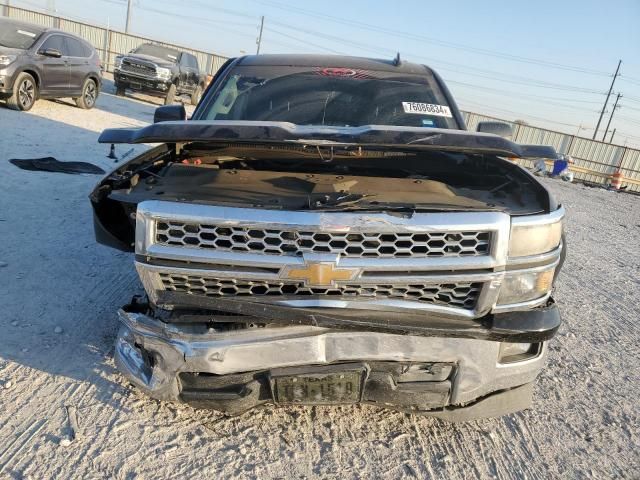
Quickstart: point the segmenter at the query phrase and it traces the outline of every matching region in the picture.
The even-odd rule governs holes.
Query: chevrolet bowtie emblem
[[[292,268],[284,272],[284,276],[289,279],[296,280],[304,280],[307,286],[316,287],[326,287],[333,286],[337,280],[352,280],[358,272],[358,269],[340,268],[335,268],[335,264],[331,263],[307,263],[304,268]]]

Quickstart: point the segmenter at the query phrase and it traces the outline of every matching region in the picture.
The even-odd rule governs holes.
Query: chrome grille
[[[304,253],[331,253],[346,257],[372,257],[376,258],[417,257],[444,257],[481,256],[489,254],[490,233],[474,231],[401,233],[351,232],[327,232],[304,230],[288,230],[245,227],[234,227],[170,221],[158,221],[156,225],[155,242],[165,245],[226,251],[259,253],[277,255],[300,256]]]
[[[154,66],[131,60],[124,58],[121,65],[121,70],[125,72],[135,73],[135,74],[147,76],[156,76],[156,69]]]
[[[289,282],[214,278],[197,275],[185,275],[160,272],[159,277],[164,289],[167,290],[214,297],[261,296],[302,296],[321,295],[347,297],[360,297],[372,299],[402,299],[471,310],[475,307],[482,288],[482,282],[466,282],[431,284],[401,284],[395,283],[370,285],[349,283],[327,288],[306,287],[302,282]]]

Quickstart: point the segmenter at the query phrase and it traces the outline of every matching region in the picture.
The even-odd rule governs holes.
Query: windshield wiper
[[[391,203],[376,201],[363,201],[368,195],[347,194],[342,197],[327,200],[326,202],[316,201],[310,208],[317,209],[321,209],[325,211],[340,211],[344,212],[351,211],[408,211],[412,212],[467,211],[471,210],[480,211],[501,211],[496,205],[481,205],[475,206],[432,203]]]

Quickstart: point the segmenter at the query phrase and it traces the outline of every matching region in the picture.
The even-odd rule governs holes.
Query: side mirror
[[[476,131],[482,133],[487,133],[497,135],[503,137],[511,137],[513,133],[512,127],[508,124],[502,122],[496,121],[480,121],[477,126]]]
[[[60,58],[62,57],[62,53],[58,50],[53,48],[46,48],[48,49],[41,50],[39,53],[42,55],[49,57],[56,58]]]
[[[182,121],[186,120],[186,111],[183,105],[167,105],[159,107],[155,110],[154,117],[154,123],[169,121]]]

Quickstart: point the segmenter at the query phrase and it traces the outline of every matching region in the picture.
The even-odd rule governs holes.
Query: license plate
[[[279,403],[296,404],[333,404],[356,403],[360,400],[360,394],[363,374],[362,370],[349,370],[345,371],[321,373],[303,373],[296,375],[277,376],[273,378],[274,394],[274,400]]]
[[[134,82],[130,83],[130,88],[135,89],[141,89],[142,87],[143,86],[139,83],[132,83]]]

